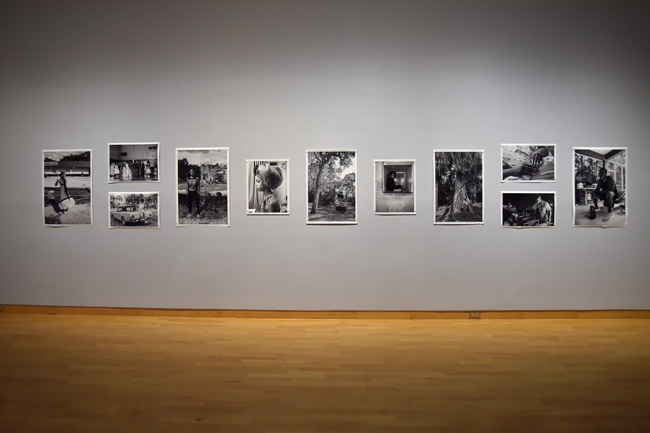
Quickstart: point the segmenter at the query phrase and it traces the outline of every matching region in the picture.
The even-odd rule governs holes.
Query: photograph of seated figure
[[[502,227],[526,228],[527,227],[555,227],[555,192],[502,192]]]
[[[574,226],[591,227],[625,227],[627,223],[626,191],[627,183],[627,148],[574,148],[574,205],[573,222]]]

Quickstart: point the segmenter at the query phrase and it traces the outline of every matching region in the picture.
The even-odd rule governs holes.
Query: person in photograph
[[[67,180],[65,172],[61,171],[55,185],[59,187],[60,191],[58,206],[53,208],[57,209],[57,213],[65,214],[70,208],[74,206],[75,202],[69,193],[67,184]]]
[[[128,162],[124,162],[126,163],[123,163],[122,172],[122,181],[130,181],[132,178],[132,171]]]
[[[188,217],[192,217],[192,211],[193,203],[197,204],[196,205],[197,215],[199,215],[201,211],[200,206],[200,178],[195,175],[194,169],[190,169],[188,178],[187,179],[187,186],[188,190],[187,197]]]
[[[598,202],[600,200],[604,202],[604,205],[607,209],[607,213],[602,219],[603,222],[609,221],[612,217],[611,213],[614,205],[614,202],[618,196],[617,186],[615,180],[607,174],[607,168],[600,168],[597,184],[596,188],[593,193],[593,198],[594,208],[596,211],[599,209]]]
[[[256,190],[263,193],[263,198],[260,207],[260,213],[276,213],[281,211],[281,206],[277,196],[274,191],[283,183],[284,178],[281,170],[280,169],[269,164],[263,164],[257,167],[255,178],[255,186]]]
[[[538,195],[535,202],[531,207],[534,213],[540,224],[548,223],[548,224],[552,223],[552,208],[550,204],[542,199],[541,196]]]
[[[396,173],[395,171],[391,171],[388,173],[388,177],[386,181],[386,190],[390,192],[399,191],[401,191],[401,188],[398,184],[397,186],[395,181],[396,177]]]

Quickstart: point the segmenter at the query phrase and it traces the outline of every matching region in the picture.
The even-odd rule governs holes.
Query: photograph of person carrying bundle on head
[[[247,184],[247,214],[266,214],[289,215],[289,160],[246,160]]]
[[[49,226],[78,225],[92,225],[92,199],[91,150],[48,150],[43,152],[43,217],[44,225]]]
[[[627,148],[574,148],[574,218],[573,222],[574,226],[589,227],[627,227],[627,202],[626,198],[627,182]]]
[[[555,144],[501,144],[502,166],[502,171],[501,182],[556,182],[555,171]]]
[[[229,148],[176,148],[177,168],[177,226],[207,225],[212,226],[229,226],[230,205],[229,194]]]

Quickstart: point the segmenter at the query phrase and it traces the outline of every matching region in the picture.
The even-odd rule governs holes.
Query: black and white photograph
[[[289,201],[289,160],[246,160],[247,189],[247,214],[266,215],[286,215],[290,214]]]
[[[502,168],[501,182],[556,182],[556,144],[501,144],[501,151]]]
[[[415,165],[415,160],[374,160],[374,213],[378,215],[416,215]]]
[[[484,150],[443,150],[435,151],[433,156],[434,176],[433,200],[434,204],[434,224],[447,224],[451,225],[470,224],[484,224],[483,188],[484,168]]]
[[[345,150],[341,151],[307,151],[306,159],[307,169],[307,224],[357,224],[357,166],[356,151]]]
[[[160,228],[159,205],[159,192],[109,192],[109,228],[113,229],[122,228]]]
[[[578,227],[627,227],[627,161],[628,157],[627,148],[583,147],[575,147],[573,151],[574,162],[573,169],[573,226]]]
[[[45,226],[87,226],[93,224],[92,193],[92,150],[44,150],[42,158],[43,164],[42,182],[43,192],[43,221]]]
[[[229,165],[229,148],[176,148],[177,204],[177,226],[195,226],[199,225],[228,227],[230,223]]]
[[[128,183],[151,182],[159,182],[160,177],[159,168],[159,142],[151,142],[147,143],[108,143],[109,156],[108,183]]]
[[[556,193],[547,191],[541,192],[502,192],[501,211],[502,228],[542,228],[555,227],[556,215]]]

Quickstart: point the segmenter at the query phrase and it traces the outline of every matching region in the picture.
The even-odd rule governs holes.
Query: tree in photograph
[[[445,209],[440,221],[449,222],[482,221],[482,214],[477,204],[482,198],[482,152],[437,152],[436,157],[436,181],[438,201],[438,206],[444,205]]]
[[[317,213],[321,195],[323,188],[326,183],[333,183],[345,168],[349,167],[353,162],[354,152],[309,152],[308,157],[310,180],[310,188],[313,188],[312,206],[310,212],[313,215]]]

